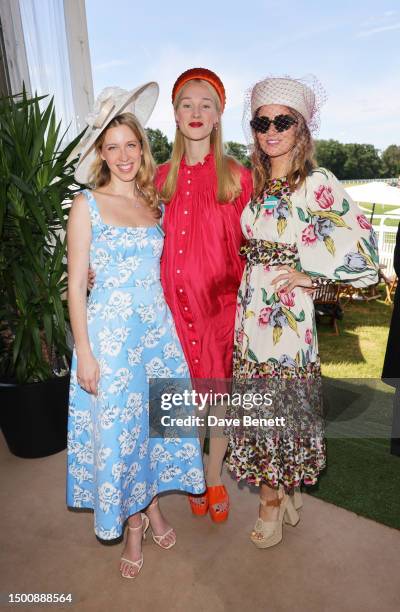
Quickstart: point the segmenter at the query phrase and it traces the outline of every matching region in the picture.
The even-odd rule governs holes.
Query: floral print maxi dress
[[[281,485],[288,491],[302,483],[315,485],[319,472],[325,467],[325,449],[322,424],[322,400],[320,363],[312,298],[299,287],[286,294],[270,282],[282,273],[276,266],[284,263],[312,276],[362,287],[376,283],[378,259],[376,238],[371,226],[356,204],[351,200],[335,177],[327,170],[319,168],[312,172],[299,190],[291,194],[286,179],[270,179],[261,195],[246,206],[241,217],[242,230],[248,241],[244,250],[247,261],[238,295],[233,372],[236,389],[240,391],[240,381],[246,383],[249,391],[249,381],[264,382],[264,388],[272,392],[275,414],[286,415],[286,428],[279,430],[256,427],[229,429],[228,466],[237,478],[256,484],[266,483],[275,488]],[[233,409],[230,415],[238,416]],[[270,408],[268,416],[274,415]]]
[[[131,515],[145,508],[157,493],[176,489],[192,493],[202,493],[205,487],[199,441],[193,438],[149,438],[148,378],[188,378],[188,369],[160,283],[159,265],[163,244],[163,232],[159,226],[132,228],[114,227],[103,223],[92,192],[85,190],[91,217],[92,233],[90,256],[91,266],[96,273],[96,283],[91,292],[87,308],[87,318],[90,343],[100,367],[98,398],[87,393],[77,384],[76,371],[77,361],[74,353],[71,371],[68,442],[67,504],[72,507],[94,509],[95,534],[103,540],[117,539],[122,533],[124,521]]]

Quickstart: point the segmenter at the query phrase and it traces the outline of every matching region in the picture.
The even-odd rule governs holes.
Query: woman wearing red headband
[[[237,293],[243,269],[239,253],[242,240],[240,224],[240,215],[252,192],[252,181],[250,172],[228,156],[224,155],[221,128],[221,117],[225,104],[225,92],[223,84],[216,74],[203,68],[195,68],[182,73],[175,83],[172,94],[177,129],[170,162],[159,167],[156,182],[166,206],[164,225],[166,236],[161,266],[161,279],[166,299],[172,312],[192,377],[196,379],[226,379],[232,376],[233,335]],[[229,503],[227,492],[221,481],[221,467],[227,444],[225,437],[211,437],[207,472],[207,493],[203,496],[190,498],[193,514],[207,514],[208,507],[213,521],[220,522],[227,518]]]

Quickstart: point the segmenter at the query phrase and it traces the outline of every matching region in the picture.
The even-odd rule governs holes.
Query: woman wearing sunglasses
[[[212,387],[223,391],[223,383],[214,380],[232,377],[232,358],[236,297],[243,269],[243,261],[238,254],[242,240],[240,216],[252,192],[251,172],[223,153],[221,117],[225,106],[225,87],[216,74],[205,68],[192,68],[180,75],[173,86],[172,99],[176,123],[176,131],[171,160],[158,168],[156,181],[162,202],[166,202],[164,224],[166,235],[161,265],[161,281],[193,379],[214,379]],[[221,480],[221,469],[228,441],[222,433],[211,435],[206,477],[207,481],[207,495],[189,497],[193,514],[201,515],[209,512],[214,523],[226,520],[229,508],[228,494]],[[207,381],[206,390],[210,388]]]
[[[251,539],[258,548],[266,548],[281,542],[283,519],[295,526],[299,519],[297,511],[301,505],[301,496],[292,494],[301,484],[314,485],[325,464],[325,448],[321,418],[321,376],[313,302],[310,293],[321,286],[338,282],[363,287],[377,282],[378,259],[374,232],[362,212],[351,200],[335,177],[327,170],[315,167],[311,133],[318,128],[318,111],[323,96],[316,80],[311,83],[289,78],[268,78],[254,85],[247,95],[243,125],[253,147],[254,196],[241,215],[242,230],[248,241],[243,252],[247,259],[238,296],[236,323],[233,374],[239,391],[261,392],[263,403],[252,410],[251,418],[239,429],[230,431],[227,464],[238,480],[243,479],[260,487],[260,510]],[[264,420],[253,420],[254,415]]]

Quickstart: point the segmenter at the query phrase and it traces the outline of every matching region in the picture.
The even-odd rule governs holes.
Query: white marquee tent
[[[347,187],[346,190],[353,200],[357,202],[377,204],[400,206],[400,188],[391,186],[386,183],[377,181],[351,187]]]

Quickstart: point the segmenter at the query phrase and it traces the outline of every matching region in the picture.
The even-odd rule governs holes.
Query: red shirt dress
[[[180,166],[176,191],[171,201],[166,205],[163,227],[166,234],[161,262],[161,281],[166,300],[171,310],[192,378],[232,378],[232,360],[237,292],[240,284],[245,261],[238,254],[243,241],[240,219],[243,209],[250,199],[252,191],[252,178],[249,169],[240,166],[242,194],[233,202],[222,204],[217,201],[217,181],[214,158],[211,152],[203,162],[189,167],[183,158]],[[165,181],[170,166],[166,163],[158,167],[156,185],[160,190]]]

